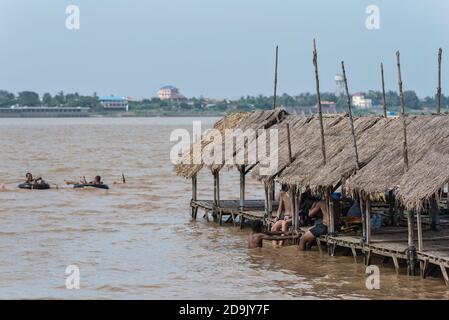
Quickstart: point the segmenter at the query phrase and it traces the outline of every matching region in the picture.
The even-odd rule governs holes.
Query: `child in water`
[[[282,233],[282,231],[277,231],[263,232],[263,222],[259,220],[254,220],[251,225],[251,232],[248,239],[248,248],[252,249],[253,248],[259,248],[263,247],[263,240],[284,240],[292,237],[286,236],[280,236]]]

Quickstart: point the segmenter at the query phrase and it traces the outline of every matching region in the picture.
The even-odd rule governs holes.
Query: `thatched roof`
[[[382,193],[388,191],[394,191],[396,196],[405,207],[410,210],[417,210],[422,208],[423,203],[435,194],[449,181],[449,133],[447,129],[449,125],[449,117],[444,115],[439,116],[429,115],[427,116],[419,116],[407,117],[407,131],[409,170],[405,170],[402,150],[403,137],[401,119],[393,119],[383,133],[382,150],[361,170],[346,182],[347,190],[355,192],[362,191],[369,194]]]
[[[240,129],[244,131],[248,129],[266,129],[277,123],[282,121],[286,114],[286,112],[282,109],[278,109],[274,110],[260,110],[252,112],[246,112],[232,113],[217,122],[213,128],[219,130],[222,136],[226,138],[225,131],[230,130]],[[193,150],[195,146],[191,147],[189,152],[183,155],[182,160],[180,164],[175,165],[175,171],[177,174],[186,178],[191,178],[201,170],[205,164],[202,160],[204,155],[213,153],[214,148],[216,148],[218,143],[223,150],[227,140],[221,141],[214,141],[210,131],[208,130],[203,134],[201,142],[197,142],[197,145],[201,145],[201,154],[194,154]],[[213,171],[219,171],[224,165],[224,160],[223,163],[219,164],[207,165]],[[202,159],[194,159],[196,164],[191,164],[191,161],[194,156],[200,156]],[[223,151],[223,157],[225,155]]]
[[[403,127],[401,118],[364,117],[355,117],[354,122],[359,156],[360,170],[356,170],[356,164],[349,119],[347,116],[327,116],[323,118],[325,136],[327,163],[323,164],[318,116],[309,117],[286,115],[282,110],[232,114],[220,121],[214,126],[222,132],[226,129],[279,129],[277,150],[269,150],[268,158],[277,156],[278,166],[274,173],[268,176],[261,175],[262,164],[258,163],[253,169],[252,175],[262,181],[268,181],[276,177],[279,182],[297,186],[301,189],[309,188],[316,192],[326,187],[334,187],[344,181],[345,190],[353,194],[361,192],[369,196],[393,191],[400,202],[409,210],[422,208],[423,203],[439,191],[449,180],[449,115],[410,116],[406,117],[407,127],[409,170],[405,170],[403,155]],[[179,175],[190,178],[204,166],[200,165],[177,165],[176,170]],[[234,156],[239,152],[255,152],[248,149],[248,141],[244,142],[240,141],[235,147]],[[209,141],[206,133],[202,141],[203,153],[210,152],[214,146],[214,142]],[[289,123],[293,161],[289,161],[286,127]],[[221,170],[223,164],[207,166],[212,170]]]
[[[282,183],[317,189],[321,187],[336,185],[342,178],[350,175],[356,168],[349,118],[345,116],[338,116],[324,117],[323,122],[325,129],[327,163],[324,167],[321,150],[321,143],[319,123],[317,116],[307,118],[299,116],[295,116],[291,118],[290,130],[291,135],[293,162],[289,164],[288,153],[288,145],[285,138],[280,139],[279,144],[278,157],[279,161],[278,180]],[[376,117],[365,117],[363,118],[355,118],[355,127],[357,134],[357,138],[363,140],[367,130],[370,129],[379,122],[380,118]],[[275,176],[266,177],[260,174],[256,167],[252,175],[261,180],[266,180]],[[365,157],[361,157],[361,162],[368,161],[371,153],[366,152]],[[280,123],[281,130],[286,131],[284,123]]]

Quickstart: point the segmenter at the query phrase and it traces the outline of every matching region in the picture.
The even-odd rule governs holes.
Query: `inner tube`
[[[29,183],[23,183],[18,185],[18,188],[22,189],[35,190],[45,190],[50,189],[50,185],[49,184],[44,182],[45,183],[36,184],[36,185]]]
[[[81,188],[90,187],[102,189],[109,189],[109,186],[105,184],[76,184],[75,183],[74,188]]]

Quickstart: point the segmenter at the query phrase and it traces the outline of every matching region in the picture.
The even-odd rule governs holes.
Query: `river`
[[[192,130],[192,118],[73,118],[69,119],[0,119],[0,183],[6,186],[0,193],[0,299],[136,299],[390,299],[423,299],[427,298],[448,299],[449,294],[441,279],[413,277],[396,275],[392,266],[380,267],[380,290],[368,290],[365,284],[365,266],[361,263],[355,264],[351,257],[321,255],[316,251],[298,253],[295,247],[273,249],[267,241],[262,249],[247,250],[248,229],[242,230],[231,226],[219,227],[204,220],[200,211],[197,222],[190,221],[191,182],[175,175],[169,156],[171,146],[170,133],[177,128]],[[110,185],[111,190],[75,190],[63,180],[75,180],[84,175],[89,179],[98,174]],[[238,172],[232,170],[221,175],[221,199],[239,199]],[[54,188],[44,191],[19,190],[15,187],[28,171],[51,182]],[[204,170],[198,177],[199,198],[211,198],[213,181],[210,173]],[[78,266],[80,273],[80,289],[66,289],[66,268],[69,264]],[[246,199],[262,199],[263,187],[249,178]],[[202,118],[203,128],[210,127],[216,119]],[[126,175],[127,184],[112,184],[120,181],[122,172]]]

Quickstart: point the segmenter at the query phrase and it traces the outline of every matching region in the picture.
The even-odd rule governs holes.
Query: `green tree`
[[[39,95],[35,92],[29,91],[21,91],[23,92],[19,92],[17,100],[18,104],[22,106],[36,106],[40,105]]]
[[[418,109],[420,109],[420,101],[418,97],[414,91],[404,91],[404,102],[405,108]]]
[[[16,102],[15,96],[14,94],[4,90],[0,90],[0,107],[9,107],[15,104]]]
[[[44,106],[49,106],[47,107],[53,106],[53,99],[50,93],[44,93],[43,98],[42,96],[42,101]]]

